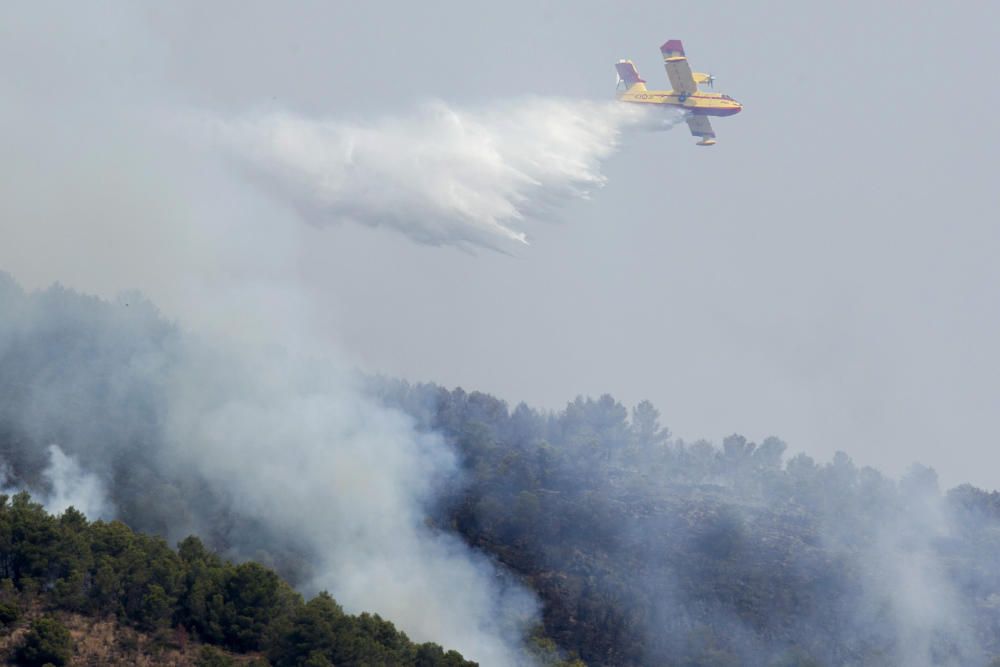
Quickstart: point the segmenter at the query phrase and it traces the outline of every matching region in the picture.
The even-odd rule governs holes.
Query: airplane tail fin
[[[618,74],[619,82],[619,87],[624,86],[625,91],[640,90],[646,90],[645,84],[645,80],[640,77],[637,69],[632,61],[628,60],[619,60],[615,66]]]
[[[684,57],[685,55],[684,49],[681,40],[671,39],[664,43],[660,48],[662,54],[665,59],[669,57],[678,57],[676,56]]]

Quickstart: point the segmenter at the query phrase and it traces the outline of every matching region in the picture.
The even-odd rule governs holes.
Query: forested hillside
[[[0,495],[0,621],[4,638],[15,634],[16,640],[3,642],[7,661],[28,666],[65,665],[87,656],[88,632],[74,640],[64,621],[86,619],[93,621],[112,619],[117,622],[110,638],[111,650],[94,656],[124,665],[145,661],[152,665],[170,662],[215,666],[240,663],[280,667],[336,665],[399,665],[460,667],[476,665],[433,643],[415,644],[379,615],[348,615],[326,592],[306,601],[271,570],[250,561],[235,565],[208,551],[197,537],[188,537],[174,551],[164,540],[136,533],[120,522],[90,522],[72,507],[57,517],[49,514],[24,492],[11,497]],[[136,632],[146,639],[141,651]]]
[[[963,485],[941,496],[934,471],[917,465],[898,483],[869,468],[858,468],[844,452],[825,464],[801,454],[785,460],[786,444],[772,437],[757,445],[735,434],[716,447],[704,441],[688,443],[671,437],[651,403],[643,402],[630,411],[609,396],[577,399],[556,415],[518,405],[512,412],[504,402],[482,393],[381,380],[375,383],[386,400],[416,416],[425,428],[445,433],[460,451],[468,474],[463,488],[438,509],[435,520],[529,579],[542,599],[546,633],[593,665],[987,665],[1000,651],[1000,496]]]
[[[899,481],[854,464],[845,452],[825,462],[793,454],[775,437],[756,444],[734,434],[719,445],[675,439],[647,401],[630,409],[608,396],[576,399],[556,413],[514,406],[482,393],[370,377],[346,398],[328,391],[325,366],[315,365],[296,385],[273,382],[284,361],[280,350],[266,350],[278,363],[199,370],[213,361],[195,341],[134,295],[113,303],[55,288],[30,295],[0,275],[0,481],[10,497],[0,506],[0,605],[12,652],[28,640],[65,647],[65,634],[99,618],[142,636],[141,646],[175,651],[181,636],[238,656],[279,664],[464,664],[461,657],[430,644],[413,644],[397,628],[405,622],[451,634],[462,615],[444,621],[426,610],[431,597],[474,615],[465,628],[485,627],[518,658],[485,664],[574,661],[619,667],[646,665],[989,665],[1000,653],[1000,495],[965,486],[942,492],[933,470],[916,465]],[[201,431],[175,428],[191,392],[202,392],[213,407]],[[327,595],[315,595],[320,579],[355,596],[350,610],[374,609],[387,618],[347,614]],[[290,388],[298,393],[277,420],[257,421]],[[48,514],[17,490],[27,489],[49,507],[85,509]],[[259,382],[270,389],[249,401],[241,391]],[[343,429],[310,430],[317,424],[345,424]],[[196,381],[170,384],[182,370]],[[378,436],[357,440],[361,428]]]

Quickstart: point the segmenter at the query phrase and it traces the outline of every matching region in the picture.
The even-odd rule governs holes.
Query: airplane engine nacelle
[[[693,75],[696,84],[703,84],[708,85],[713,88],[714,86],[715,77],[709,73],[694,72]]]

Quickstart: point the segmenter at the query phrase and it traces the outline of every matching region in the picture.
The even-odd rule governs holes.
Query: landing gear
[[[689,96],[688,93],[681,93],[678,98],[680,103],[683,104]]]

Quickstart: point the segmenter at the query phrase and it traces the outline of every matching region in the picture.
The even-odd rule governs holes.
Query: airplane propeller
[[[708,73],[707,82],[710,88],[714,90],[714,86],[715,78],[713,75],[709,74]]]

